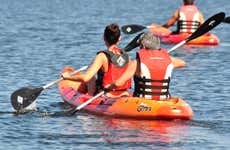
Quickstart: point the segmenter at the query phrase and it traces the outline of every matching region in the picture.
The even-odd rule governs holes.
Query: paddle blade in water
[[[186,42],[190,41],[206,33],[215,27],[223,21],[225,17],[225,13],[221,12],[211,17],[204,22],[190,37],[186,39]]]
[[[140,36],[145,32],[143,32],[139,34],[124,48],[124,51],[128,52],[137,47],[140,46],[140,40],[139,42]]]
[[[41,92],[44,89],[42,88],[26,87],[22,87],[24,88],[19,89],[16,91],[12,93],[11,98],[11,103],[14,109],[18,111],[23,109],[27,107],[35,101],[35,100]]]
[[[126,34],[133,34],[138,32],[146,28],[146,27],[141,25],[137,25],[133,24],[134,25],[125,25],[121,27],[122,32]]]
[[[223,21],[223,22],[228,23],[230,23],[230,16],[226,17],[225,18]]]

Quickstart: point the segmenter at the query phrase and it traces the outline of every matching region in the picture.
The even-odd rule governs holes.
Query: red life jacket
[[[142,49],[138,51],[137,56],[138,58],[139,56],[140,72],[140,77],[135,76],[134,78],[135,86],[134,92],[134,96],[143,97],[147,99],[161,100],[169,97],[169,85],[172,72],[173,68],[174,68],[170,57],[168,53],[165,49],[154,50],[150,50]]]
[[[199,11],[197,7],[194,5],[184,5],[180,7],[179,11],[178,26],[179,32],[193,33],[193,32],[197,30],[197,29],[200,25]]]
[[[117,48],[115,48],[111,51],[107,51],[109,50],[104,51],[100,51],[103,52],[107,56],[109,63],[108,71],[107,72],[103,72],[101,69],[100,72],[98,76],[101,76],[99,80],[103,80],[101,81],[99,81],[99,86],[100,84],[102,85],[101,88],[103,88],[110,84],[114,82],[121,77],[121,76],[125,71],[128,66],[129,58],[128,54],[124,52]],[[129,89],[127,88],[131,88],[131,79],[127,81],[126,81],[124,85],[117,87],[114,88],[113,91],[123,91]],[[121,54],[112,53],[116,51],[117,51],[121,53]]]

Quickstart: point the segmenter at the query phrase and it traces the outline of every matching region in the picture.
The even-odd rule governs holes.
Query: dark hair
[[[111,24],[106,26],[105,30],[104,31],[104,37],[105,39],[108,43],[110,45],[117,43],[119,39],[120,35],[120,30],[118,24],[114,23]]]
[[[182,0],[184,1],[184,5],[192,5],[194,2],[194,0]]]

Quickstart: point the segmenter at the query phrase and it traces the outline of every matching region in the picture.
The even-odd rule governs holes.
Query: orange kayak
[[[152,32],[156,35],[160,37],[161,41],[161,42],[169,44],[175,44],[179,43],[191,35],[190,33],[183,33],[175,34],[171,34],[172,32],[171,30],[160,26],[154,23],[152,24],[151,25],[150,32]],[[220,42],[217,36],[211,33],[207,33],[195,39],[190,41],[187,43],[185,44],[192,45],[218,45]]]
[[[142,98],[134,97],[130,97],[110,98],[105,96],[101,96],[88,105],[82,108],[83,111],[94,114],[98,115],[114,117],[132,118],[139,119],[146,119],[150,120],[155,119],[184,119],[188,120],[193,118],[193,112],[189,104],[180,98],[176,97],[167,100],[161,101],[153,100],[149,100]],[[93,97],[86,94],[88,93],[80,92],[85,89],[81,87],[81,83],[75,81],[61,80],[58,85],[59,91],[64,101],[68,104],[76,107],[87,101],[89,99]]]

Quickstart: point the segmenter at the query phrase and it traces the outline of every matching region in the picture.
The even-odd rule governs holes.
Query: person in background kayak
[[[161,100],[165,99],[170,98],[169,87],[172,72],[174,68],[180,68],[185,66],[185,62],[181,59],[170,56],[166,50],[160,47],[160,39],[150,32],[148,32],[143,34],[140,38],[140,44],[141,46],[139,51],[137,52],[136,59],[132,61],[126,71],[114,84],[117,86],[123,85],[125,82],[134,76],[134,81],[135,85],[134,92],[133,96],[139,97],[143,97],[147,99]]]
[[[101,51],[98,52],[92,64],[86,72],[85,74],[76,75],[72,77],[67,73],[63,73],[62,75],[64,79],[76,81],[80,81],[84,83],[88,83],[88,93],[89,95],[93,95],[97,92],[104,89],[106,87],[112,83],[120,77],[126,69],[130,61],[128,54],[123,51],[119,48],[117,44],[121,40],[120,31],[118,24],[112,23],[114,24],[107,25],[104,31],[104,40],[106,47],[107,45],[107,50]],[[112,97],[122,96],[125,95],[129,95],[129,92],[127,91],[131,86],[131,80],[128,80],[121,85],[120,85],[114,88],[109,92],[108,91],[107,96]],[[94,78],[97,73],[97,79],[95,83],[95,78]]]
[[[175,11],[173,15],[166,23],[162,25],[163,27],[168,28],[173,25],[174,25],[175,22],[177,22],[177,30],[174,32],[172,33],[177,34],[182,32],[189,33],[193,33],[204,21],[203,15],[202,14],[195,5],[194,2],[194,0],[183,0],[184,4],[179,9]]]

